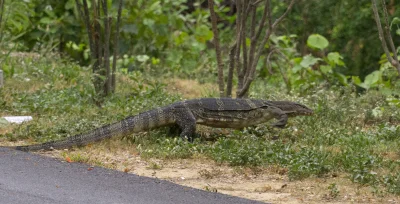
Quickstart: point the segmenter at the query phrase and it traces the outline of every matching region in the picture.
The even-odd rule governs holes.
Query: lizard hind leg
[[[168,128],[168,133],[166,133],[170,136],[174,136],[179,135],[182,133],[182,129],[176,124],[174,125],[173,125],[169,127]]]

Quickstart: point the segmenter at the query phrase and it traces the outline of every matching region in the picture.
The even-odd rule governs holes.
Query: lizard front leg
[[[288,115],[286,114],[280,109],[276,107],[270,107],[268,108],[273,115],[278,121],[272,125],[279,128],[284,128],[286,126],[288,119]]]

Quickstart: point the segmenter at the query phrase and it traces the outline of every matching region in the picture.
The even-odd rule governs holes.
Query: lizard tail
[[[155,128],[167,125],[174,122],[172,118],[167,115],[164,115],[165,109],[154,109],[137,115],[128,117],[118,122],[111,124],[105,125],[87,133],[75,135],[61,140],[45,142],[45,143],[29,145],[22,146],[8,147],[14,149],[22,151],[33,151],[44,150],[61,149],[70,147],[75,146],[81,146],[115,136],[124,135],[136,132],[146,131]]]
[[[24,151],[50,150],[55,149],[61,149],[70,147],[75,146],[81,146],[107,138],[122,134],[129,131],[129,117],[123,120],[112,124],[105,125],[94,130],[90,132],[82,134],[78,134],[61,140],[51,141],[39,144],[28,145],[20,146],[13,147],[13,149]]]

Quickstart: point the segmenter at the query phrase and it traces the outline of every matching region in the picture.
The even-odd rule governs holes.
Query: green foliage
[[[272,64],[272,67],[280,70],[276,72],[283,76],[287,80],[286,83],[288,91],[295,89],[304,92],[312,89],[321,84],[327,84],[328,86],[337,85],[348,85],[348,77],[341,73],[341,70],[346,67],[342,56],[337,52],[330,52],[326,54],[322,51],[330,44],[322,35],[314,34],[307,39],[307,44],[311,49],[311,53],[300,57],[296,48],[297,44],[296,40],[297,36],[273,36],[271,39],[272,45],[280,51],[286,57],[277,56],[276,63]],[[291,63],[286,63],[289,59]],[[279,66],[287,66],[284,68]],[[274,75],[270,77],[278,77]]]
[[[30,17],[35,14],[30,8],[24,1],[20,0],[15,0],[11,1],[7,0],[5,2],[5,9],[0,30],[0,43],[4,40],[9,41],[13,41],[17,39],[27,31],[30,26]]]
[[[331,156],[329,152],[318,150],[316,148],[302,147],[300,151],[294,154],[289,166],[289,175],[288,175],[290,179],[300,179],[309,177],[315,175],[320,177],[331,171],[333,164],[329,162]]]
[[[59,46],[61,52],[68,41],[79,43],[78,39],[84,39],[80,22],[78,20],[78,12],[75,7],[75,0],[69,0],[53,1],[49,0],[34,0],[29,2],[29,8],[35,12],[29,18],[31,24],[28,31],[21,38],[24,42],[26,47],[29,49],[37,49],[47,51],[51,51],[58,46]]]
[[[381,65],[379,70],[376,70],[366,76],[363,81],[359,76],[351,76],[345,75],[346,71],[348,68],[344,62],[344,58],[339,52],[330,52],[326,54],[323,50],[328,48],[329,42],[322,35],[316,34],[308,36],[307,45],[312,49],[309,54],[299,57],[296,48],[296,36],[289,37],[287,36],[273,36],[272,41],[273,46],[279,49],[288,59],[282,59],[278,57],[272,67],[276,69],[280,69],[279,73],[285,78],[288,91],[295,89],[305,92],[319,86],[323,85],[327,87],[336,86],[334,85],[348,86],[352,82],[353,84],[366,90],[375,89],[380,90],[388,96],[395,94],[398,95],[399,93],[400,82],[398,80],[398,72],[388,61],[385,55],[383,53],[379,62]],[[279,65],[287,66],[286,73],[283,70]],[[291,60],[292,64],[291,65],[286,63],[287,60]],[[278,77],[274,75],[270,77]]]
[[[385,54],[383,54],[382,56],[381,54],[380,66],[379,70],[376,70],[366,76],[363,82],[362,82],[358,76],[352,76],[352,80],[354,84],[367,90],[374,89],[380,90],[383,93],[389,96],[393,94],[399,94],[398,87],[399,89],[400,85],[398,78],[398,73],[397,71],[388,61]]]
[[[329,43],[327,39],[323,36],[318,34],[313,34],[308,37],[307,44],[309,47],[317,49],[322,50],[328,47]]]
[[[387,188],[388,192],[393,193],[399,195],[400,195],[400,173],[398,172],[397,172],[392,175],[385,176],[383,179],[383,182]]]
[[[125,70],[125,73],[133,71],[150,71],[160,74],[174,74],[178,73],[183,76],[192,76],[194,72],[201,76],[215,70],[212,65],[208,65],[209,59],[206,42],[210,41],[213,36],[208,19],[209,15],[207,10],[198,7],[191,13],[187,12],[186,0],[168,1],[150,0],[152,1],[128,1],[124,3],[120,33],[119,52],[131,60],[129,64],[117,67]],[[46,52],[57,49],[85,65],[91,64],[86,31],[83,22],[80,18],[74,0],[53,1],[49,0],[35,0],[27,2],[16,0],[9,6],[18,9],[11,14],[22,16],[20,20],[16,17],[12,19],[13,24],[6,24],[5,28],[11,31],[7,36],[18,36],[18,41],[22,46],[18,48]],[[118,1],[108,1],[110,16],[115,17]],[[224,14],[226,8],[222,7],[217,9],[218,13],[227,18],[232,18]],[[148,57],[147,61],[144,57]]]
[[[390,29],[392,30],[393,25],[396,25],[396,34],[399,35],[400,35],[400,30],[399,26],[400,22],[400,18],[399,17],[395,17],[391,20],[393,21],[390,23]]]
[[[366,0],[352,1],[345,1],[329,0],[325,1],[313,0],[303,1],[296,4],[293,10],[282,25],[285,29],[284,33],[296,34],[299,39],[305,39],[313,33],[317,33],[325,37],[329,40],[329,47],[325,49],[327,52],[338,51],[343,56],[343,60],[347,66],[347,69],[341,70],[341,73],[347,76],[359,76],[361,80],[367,75],[377,69],[379,58],[383,51],[379,37],[371,6],[371,1]],[[389,11],[389,22],[394,17],[399,17],[400,10],[393,1],[385,1]],[[299,43],[299,50],[303,52],[308,45],[304,43]],[[397,27],[393,22],[392,29],[392,36],[395,34]],[[396,46],[399,46],[399,38],[393,37]]]
[[[185,13],[186,5],[184,0],[174,1],[167,1],[161,2],[157,0],[150,1],[126,2],[124,10],[131,11],[123,23],[122,29],[121,50],[134,58],[141,55],[145,55],[151,58],[162,59],[166,69],[157,71],[164,74],[168,72],[188,74],[198,67],[199,61],[199,53],[206,49],[206,41],[212,40],[213,35],[207,19],[209,15],[207,11],[199,8],[192,13]]]

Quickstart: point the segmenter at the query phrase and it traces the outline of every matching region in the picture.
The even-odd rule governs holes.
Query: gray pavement
[[[209,192],[182,186],[166,181],[124,173],[95,166],[92,170],[88,170],[89,166],[85,164],[63,162],[52,158],[44,157],[39,155],[12,150],[5,148],[0,148],[0,204],[48,204],[75,204],[79,203],[114,204],[176,204],[205,203],[209,204],[214,203],[227,203],[232,204],[239,203],[243,204],[260,203],[258,202],[216,193]]]

